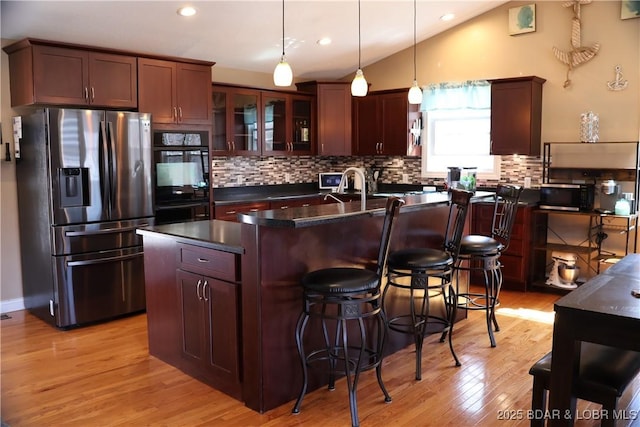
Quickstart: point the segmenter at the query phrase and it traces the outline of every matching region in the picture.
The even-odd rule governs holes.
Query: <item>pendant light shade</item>
[[[363,97],[367,95],[368,89],[368,84],[360,67],[356,72],[355,76],[351,84],[351,92],[352,96]]]
[[[414,20],[413,24],[414,30],[413,60],[413,66],[414,76],[413,83],[408,93],[408,102],[411,104],[421,104],[423,95],[421,89],[418,85],[417,81],[416,50],[416,15],[417,17],[416,8],[416,0],[414,0]]]
[[[423,95],[422,90],[418,85],[417,81],[415,80],[414,79],[413,84],[408,93],[408,100],[409,104],[421,104],[422,102]]]
[[[282,0],[282,54],[280,62],[277,65],[273,73],[274,85],[284,87],[291,86],[293,79],[293,73],[291,67],[286,60],[285,53],[285,43],[284,22],[285,18],[284,9],[284,0]]]
[[[282,86],[284,87],[291,86],[293,78],[293,72],[284,55],[283,54],[280,61],[277,65],[275,69],[273,74],[274,84],[277,86]]]
[[[368,89],[368,84],[365,78],[361,68],[361,45],[360,16],[360,0],[358,0],[358,68],[355,75],[351,85],[351,92],[352,96],[361,97],[366,96]]]

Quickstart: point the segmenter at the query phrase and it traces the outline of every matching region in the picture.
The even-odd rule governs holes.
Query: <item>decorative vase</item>
[[[598,142],[599,138],[599,116],[591,111],[581,114],[580,119],[580,138],[581,142],[586,143],[594,143]]]

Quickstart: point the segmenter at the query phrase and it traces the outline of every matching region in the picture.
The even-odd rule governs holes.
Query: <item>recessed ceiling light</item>
[[[186,6],[178,9],[177,12],[179,15],[187,17],[195,15],[197,12],[195,8],[191,6]]]
[[[444,15],[439,18],[443,21],[449,21],[455,18],[455,15],[452,13],[448,13]]]
[[[317,41],[317,45],[318,44],[322,46],[325,46],[331,44],[332,41],[331,38],[327,37],[323,37]]]

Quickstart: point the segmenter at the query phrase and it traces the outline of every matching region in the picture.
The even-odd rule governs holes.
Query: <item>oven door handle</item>
[[[135,258],[143,255],[142,251],[137,253],[118,256],[102,258],[98,259],[78,261],[68,261],[64,264],[69,267],[82,266],[99,264],[104,263],[117,261],[121,261]]]
[[[66,231],[65,234],[66,237],[78,237],[85,236],[106,234],[119,233],[127,232],[136,230],[137,228],[149,226],[149,223],[142,223],[136,226],[128,227],[109,228],[97,230],[73,231]]]

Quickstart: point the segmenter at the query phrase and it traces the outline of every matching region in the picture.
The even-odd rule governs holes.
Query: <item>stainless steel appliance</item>
[[[600,190],[598,211],[604,213],[614,213],[615,209],[616,202],[620,199],[621,195],[621,191],[620,186],[614,180],[610,179],[601,183]]]
[[[540,187],[540,197],[539,208],[542,209],[572,211],[591,211],[594,207],[595,186],[592,184],[563,184],[556,183],[552,184],[542,184]]]
[[[552,251],[553,264],[550,271],[546,284],[550,286],[566,289],[573,289],[577,288],[576,280],[577,280],[581,269],[576,265],[577,259],[577,255],[573,253],[569,253],[556,251]]]
[[[447,167],[448,170],[446,179],[446,183],[447,189],[454,189],[458,188],[458,184],[460,180],[461,174],[461,168],[459,167]]]
[[[136,235],[135,228],[153,224],[151,169],[151,127],[150,114],[88,110],[46,108],[32,111],[22,117],[23,128],[22,155],[16,164],[24,300],[26,308],[45,321],[62,328],[85,324],[143,310],[145,305],[143,258],[141,237]]]
[[[153,162],[155,206],[155,219],[157,224],[209,219],[210,169],[210,163],[208,150],[209,138],[209,132],[204,130],[196,131],[173,131],[159,130],[154,132],[153,141]]]

